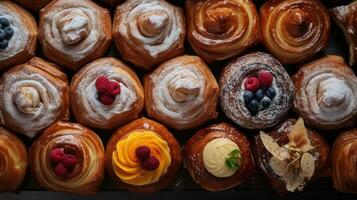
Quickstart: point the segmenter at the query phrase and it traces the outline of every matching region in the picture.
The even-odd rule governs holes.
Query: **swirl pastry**
[[[125,3],[117,7],[114,19],[113,35],[114,41],[122,56],[126,60],[140,67],[148,70],[160,63],[169,59],[184,54],[185,25],[183,11],[178,7],[173,6],[164,0],[127,0]]]
[[[13,134],[8,131],[2,127],[0,127],[0,192],[4,192],[15,191],[22,182],[26,174],[28,165],[28,156],[27,149],[23,143]]]
[[[214,76],[203,60],[196,56],[182,56],[170,60],[162,64],[155,70],[144,78],[144,87],[146,102],[146,110],[148,115],[153,118],[173,128],[180,130],[193,128],[202,124],[208,120],[216,118],[217,115],[216,108],[218,100],[219,88]]]
[[[4,73],[2,78],[0,81],[0,123],[15,132],[23,134],[29,137],[33,137],[56,121],[69,119],[69,105],[68,92],[69,88],[66,74],[62,72],[54,65],[37,57],[33,57],[29,62],[15,67]]]
[[[293,109],[302,116],[308,125],[316,128],[329,130],[350,127],[356,124],[357,110],[357,104],[356,100],[357,92],[357,79],[352,70],[344,62],[343,58],[339,56],[328,56],[321,59],[309,63],[304,66],[292,77],[296,90]]]
[[[332,150],[332,176],[333,182],[335,189],[341,192],[357,193],[357,167],[356,169],[357,163],[357,129],[354,129],[347,131],[340,135],[336,140]]]
[[[35,19],[31,14],[21,7],[10,1],[1,1],[0,4],[0,70],[23,63],[31,59],[35,54],[37,44],[37,40],[38,30]]]
[[[289,76],[279,61],[268,54],[256,52],[238,58],[225,67],[221,75],[220,80],[221,93],[220,97],[221,106],[227,117],[237,124],[245,128],[252,129],[264,129],[274,126],[282,120],[287,113],[293,102],[294,86]]]
[[[249,140],[239,131],[233,127],[225,123],[212,125],[197,132],[184,146],[184,162],[186,167],[194,180],[206,190],[215,191],[225,190],[236,186],[249,179],[254,175],[256,170],[250,146]]]
[[[139,79],[133,70],[132,70],[120,61],[114,58],[102,58],[87,65],[83,68],[73,77],[70,89],[70,97],[72,110],[78,122],[91,127],[106,129],[111,129],[123,124],[136,118],[138,118],[139,114],[144,106],[144,94],[142,86]]]
[[[106,163],[107,171],[112,178],[117,182],[119,187],[133,191],[149,193],[153,193],[165,188],[173,182],[181,166],[181,152],[179,144],[171,133],[162,125],[154,121],[145,118],[141,118],[131,122],[117,130],[112,136],[107,144],[106,153]]]
[[[91,194],[96,192],[99,188],[104,177],[105,163],[105,154],[103,145],[97,134],[82,125],[68,122],[57,122],[45,130],[38,140],[34,142],[30,149],[30,158],[31,170],[33,175],[42,187],[54,191],[81,194]]]
[[[357,64],[357,2],[353,2],[348,5],[344,6],[340,6],[332,9],[330,11],[332,17],[337,24],[342,30],[348,42],[349,46],[350,55],[349,64],[351,66],[353,66]]]
[[[267,49],[282,62],[292,64],[297,63],[301,63],[308,60],[321,50],[328,46],[330,27],[330,22],[328,10],[324,6],[319,0],[283,0],[285,1],[267,0],[262,6],[260,10],[260,15],[262,30],[262,36],[263,42]]]
[[[210,63],[214,61],[228,59],[240,53],[260,42],[261,38],[260,33],[259,17],[254,3],[250,0],[228,0],[224,1],[216,0],[186,0],[186,5],[188,25],[188,40],[191,45],[197,54],[201,56],[205,61]]]
[[[53,0],[15,0],[15,2],[16,2],[24,6],[24,7],[33,11],[37,11],[44,7],[46,5],[51,1]]]
[[[41,42],[44,55],[53,61],[65,67],[75,70],[79,69],[83,65],[104,55],[110,44],[112,36],[111,35],[111,21],[110,14],[108,10],[97,5],[93,2],[89,0],[54,0],[40,11],[40,42]]]
[[[304,122],[301,117],[299,120],[289,119],[268,133],[260,132],[260,134],[255,137],[255,144],[254,151],[257,164],[266,177],[267,177],[275,190],[280,193],[295,192],[300,191],[311,181],[326,175],[329,171],[329,147],[326,141],[315,131],[305,128]]]

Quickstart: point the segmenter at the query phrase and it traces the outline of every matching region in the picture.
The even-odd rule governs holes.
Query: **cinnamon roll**
[[[37,11],[44,7],[46,5],[51,1],[53,0],[15,0],[15,2],[16,2],[24,6],[24,7],[33,11]]]
[[[329,172],[329,147],[326,141],[316,132],[305,127],[303,119],[301,118],[297,120],[293,119],[289,119],[269,132],[268,133],[260,132],[260,134],[255,137],[255,144],[254,151],[257,164],[266,177],[267,177],[275,190],[280,193],[295,192],[302,191],[306,184],[325,175]]]
[[[37,43],[38,28],[35,20],[33,16],[27,11],[21,7],[16,4],[9,1],[1,1],[0,4],[0,70],[23,63],[31,59],[35,54]]]
[[[8,131],[2,127],[0,127],[0,192],[8,192],[15,191],[19,186],[22,182],[26,174],[28,165],[28,155],[26,146],[13,134]]]
[[[332,178],[335,189],[341,192],[353,193],[357,193],[357,167],[356,169],[357,163],[357,129],[351,129],[353,130],[346,131],[339,136],[336,140],[333,147],[332,152]]]
[[[169,59],[184,54],[185,25],[183,11],[178,7],[172,5],[164,0],[127,0],[125,3],[117,7],[115,13],[113,29],[113,35],[114,41],[122,56],[126,60],[144,69],[148,70],[160,63]]]
[[[195,181],[206,190],[215,191],[225,190],[236,186],[249,179],[254,175],[256,170],[250,146],[249,140],[238,130],[226,123],[219,124],[216,124],[200,130],[184,145],[184,160],[185,166]]]
[[[350,54],[349,63],[350,66],[353,66],[357,64],[357,2],[353,2],[348,5],[344,6],[340,6],[332,9],[330,11],[332,17],[336,23],[342,30],[347,40],[348,41]]]
[[[91,127],[106,129],[111,129],[128,122],[138,117],[144,105],[144,94],[142,86],[138,77],[133,70],[120,61],[114,58],[102,58],[87,65],[83,68],[72,78],[72,82],[70,88],[70,93],[71,107],[78,122]]]
[[[110,44],[112,36],[111,35],[111,20],[109,10],[101,7],[89,0],[54,0],[40,11],[40,40],[43,52],[49,59],[63,66],[73,70],[77,70],[83,65],[104,55]]]
[[[106,163],[107,171],[112,178],[118,183],[119,188],[126,189],[133,191],[148,193],[153,193],[165,188],[173,182],[181,166],[181,150],[179,144],[171,133],[162,125],[154,121],[145,118],[141,118],[131,122],[117,130],[112,136],[107,144],[106,153]]]
[[[328,46],[330,27],[330,22],[328,10],[324,6],[319,0],[283,0],[285,1],[267,0],[262,6],[260,10],[260,15],[262,30],[262,36],[263,42],[267,49],[283,63],[287,63],[292,64],[297,63],[301,63],[308,60],[321,50]]]
[[[238,58],[226,66],[221,74],[220,81],[221,92],[220,99],[221,106],[227,117],[237,124],[245,128],[252,129],[263,129],[272,127],[279,123],[286,115],[293,102],[294,86],[288,74],[278,60],[268,54],[260,52],[256,52]]]
[[[30,149],[30,158],[31,170],[33,175],[42,187],[54,191],[81,194],[91,194],[97,192],[104,177],[105,163],[105,154],[103,145],[97,134],[82,125],[68,122],[57,122],[45,130],[38,140],[34,142]]]
[[[69,119],[69,112],[68,85],[67,76],[54,65],[37,57],[33,57],[29,62],[15,67],[4,73],[0,81],[0,124],[15,132],[23,134],[29,137],[33,137],[56,121]]]
[[[261,38],[260,33],[259,17],[254,3],[250,0],[228,0],[224,1],[216,0],[186,0],[186,4],[188,27],[187,37],[189,42],[197,54],[201,56],[206,62],[210,63],[214,61],[227,59],[239,54],[251,47],[260,42]]]
[[[345,63],[342,57],[338,56],[327,56],[312,62],[305,65],[292,77],[296,90],[293,109],[303,117],[307,124],[313,127],[321,129],[331,130],[348,127],[351,127],[356,124],[357,114],[357,104],[356,100],[357,96],[357,79],[352,70]]]
[[[214,76],[203,60],[196,56],[181,56],[170,60],[162,64],[155,70],[144,78],[144,87],[146,102],[146,110],[148,115],[153,118],[171,127],[179,130],[190,129],[198,126],[209,120],[217,117],[216,107],[217,105],[219,93],[219,88]]]

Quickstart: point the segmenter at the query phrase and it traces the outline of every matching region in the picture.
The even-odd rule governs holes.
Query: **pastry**
[[[51,1],[53,0],[15,0],[15,2],[16,2],[24,6],[24,7],[33,11],[37,11],[44,7],[46,5]]]
[[[121,189],[126,189],[133,191],[148,193],[153,193],[165,188],[171,184],[175,178],[181,166],[181,150],[179,144],[171,133],[162,125],[154,121],[145,118],[141,118],[131,122],[117,130],[112,136],[107,144],[106,153],[106,163],[107,171]]]
[[[225,67],[220,78],[220,86],[221,90],[220,101],[222,108],[227,117],[237,124],[244,128],[253,129],[263,129],[272,127],[279,123],[286,115],[293,102],[294,88],[293,84],[288,74],[278,60],[268,54],[260,52],[256,52],[237,58]]]
[[[23,134],[29,137],[33,137],[56,121],[69,119],[69,109],[68,90],[69,88],[66,74],[62,72],[54,65],[37,57],[34,57],[27,63],[14,67],[3,74],[0,83],[0,124],[7,127],[9,130]]]
[[[269,51],[283,63],[293,64],[307,61],[311,58],[318,52],[328,46],[330,27],[330,22],[328,10],[324,6],[319,0],[284,0],[280,1],[272,0],[267,0],[262,6],[260,10],[260,18],[261,22],[263,43]]]
[[[260,42],[261,38],[260,33],[259,16],[253,1],[249,0],[228,0],[224,1],[218,0],[186,0],[186,7],[188,32],[187,34],[188,40],[192,47],[198,55],[202,57],[206,62],[210,63],[214,61],[227,59],[239,54],[251,47]]]
[[[357,129],[351,129],[353,130],[346,131],[339,136],[336,140],[332,150],[332,178],[335,189],[341,192],[357,193],[357,167],[356,169],[357,163]]]
[[[52,191],[80,194],[94,194],[99,188],[101,183],[104,178],[105,162],[105,154],[102,142],[95,132],[79,124],[66,122],[57,122],[45,130],[38,140],[34,142],[30,149],[30,161],[32,174],[41,186]]]
[[[34,17],[28,12],[21,7],[16,4],[9,1],[0,1],[0,70],[3,70],[9,67],[24,63],[32,58],[35,54],[37,40],[38,30]]]
[[[16,136],[8,131],[2,127],[0,127],[0,192],[8,192],[15,191],[22,182],[26,174],[28,165],[28,155],[26,147]]]
[[[146,102],[146,111],[149,116],[173,128],[180,130],[195,128],[208,120],[216,118],[217,116],[216,108],[219,94],[219,88],[214,76],[203,60],[196,56],[181,56],[170,60],[162,64],[150,74],[144,77],[144,87]]]
[[[144,106],[144,92],[139,79],[135,72],[123,63],[117,59],[108,57],[96,60],[87,65],[78,72],[72,79],[70,90],[70,95],[71,107],[76,120],[80,123],[94,128],[109,129],[115,128],[139,117],[139,115]]]
[[[356,124],[357,114],[357,104],[356,100],[357,96],[357,79],[352,70],[345,63],[342,57],[338,56],[327,56],[312,62],[305,65],[292,77],[296,90],[293,107],[296,112],[303,117],[307,124],[316,128],[330,130],[348,127],[351,127]]]
[[[172,5],[164,0],[127,0],[125,3],[117,7],[115,13],[113,29],[113,35],[114,41],[123,58],[139,67],[147,70],[151,69],[156,65],[171,58],[184,54],[185,25],[183,11],[178,7]]]
[[[54,0],[40,11],[40,20],[39,24],[40,30],[40,40],[43,52],[49,59],[63,66],[73,70],[78,70],[83,65],[104,55],[110,44],[111,40],[111,20],[109,10],[101,7],[89,0]]]
[[[350,56],[349,60],[349,64],[351,67],[357,64],[357,2],[353,2],[348,5],[344,6],[340,6],[332,9],[330,11],[332,18],[336,23],[342,30],[348,42],[349,46]]]
[[[241,132],[228,124],[224,123],[216,124],[200,130],[184,145],[184,160],[185,166],[195,181],[205,189],[212,191],[219,191],[232,188],[251,178],[255,174],[256,168],[254,163],[249,141]]]
[[[260,134],[255,137],[255,144],[254,151],[257,164],[263,173],[269,180],[275,190],[280,193],[295,192],[302,191],[306,184],[312,181],[328,174],[329,170],[329,147],[326,141],[315,131],[305,128],[304,122],[302,118],[297,119],[299,120],[289,119],[268,133],[260,132]]]

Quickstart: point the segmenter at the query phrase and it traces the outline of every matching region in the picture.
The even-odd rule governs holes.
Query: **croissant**
[[[353,66],[357,64],[357,2],[353,2],[348,5],[344,6],[340,6],[332,9],[330,11],[332,18],[336,23],[342,30],[347,40],[348,41],[350,54],[349,63],[350,66]]]
[[[274,126],[284,119],[292,104],[294,92],[294,86],[288,74],[278,60],[277,60],[267,53],[258,52],[245,55],[234,60],[224,68],[219,80],[221,89],[220,98],[221,107],[227,117],[240,126],[250,129],[266,129]]]
[[[342,57],[338,56],[327,56],[305,65],[292,77],[296,90],[293,109],[303,117],[307,124],[313,127],[321,129],[331,130],[348,127],[351,127],[356,124],[357,110],[357,102],[355,101],[357,94],[357,79],[352,70],[345,63]]]
[[[113,29],[113,35],[114,41],[122,56],[126,60],[146,70],[152,69],[156,65],[171,58],[184,54],[185,23],[182,9],[170,4],[164,0],[127,0],[125,3],[117,7],[115,13]]]
[[[132,191],[148,193],[153,193],[169,186],[174,180],[181,166],[181,150],[179,144],[171,133],[162,125],[154,121],[145,118],[141,118],[131,122],[117,130],[112,136],[107,144],[106,153],[106,165],[107,171],[114,181],[118,184],[119,188],[126,189]]]
[[[310,182],[326,175],[329,173],[329,165],[330,151],[327,142],[316,132],[310,129],[305,128],[304,122],[302,118],[298,120],[292,119],[288,119],[283,123],[267,133],[261,132],[259,135],[255,136],[255,142],[254,151],[256,162],[260,169],[267,178],[277,192],[283,194],[289,192],[295,192],[300,191]]]
[[[0,127],[0,192],[4,192],[15,191],[22,182],[26,174],[28,165],[28,155],[27,150],[24,144],[13,134],[8,131],[2,127]]]
[[[263,43],[269,51],[283,63],[293,64],[297,63],[301,63],[310,59],[318,52],[328,46],[330,27],[330,22],[328,10],[324,6],[319,0],[283,0],[285,1],[267,0],[262,6],[260,10],[260,17],[262,29],[262,35]]]
[[[179,130],[190,129],[198,126],[209,120],[217,117],[216,107],[218,102],[219,88],[214,76],[203,60],[196,56],[181,56],[170,60],[162,64],[155,70],[144,78],[144,87],[146,102],[146,111],[149,116],[171,127]]]
[[[30,162],[32,174],[42,187],[54,191],[81,194],[91,194],[96,192],[99,188],[104,177],[105,163],[105,154],[103,145],[99,137],[91,130],[79,124],[64,122],[57,122],[47,129],[46,129],[39,139],[34,142],[30,149]]]
[[[200,130],[184,145],[184,160],[185,166],[195,181],[206,190],[215,191],[225,190],[236,186],[251,178],[255,173],[256,169],[250,147],[249,140],[238,130],[226,123],[219,124],[216,124]]]
[[[27,11],[21,7],[16,4],[9,1],[0,1],[0,71],[5,69],[16,65],[21,64],[31,59],[35,54],[37,44],[37,40],[38,30],[34,17]]]
[[[53,0],[15,0],[15,2],[16,2],[24,6],[24,7],[33,11],[37,11],[44,7],[46,5]]]
[[[104,55],[109,47],[112,38],[111,31],[111,20],[109,10],[101,7],[89,0],[54,0],[40,11],[40,20],[39,24],[40,30],[40,37],[39,37],[44,55],[54,62],[70,69],[77,70],[83,65]]]
[[[78,122],[91,127],[106,129],[111,129],[128,122],[139,117],[139,115],[144,106],[144,94],[142,86],[136,73],[123,63],[115,58],[103,58],[92,62],[83,68],[72,78],[72,82],[70,88],[70,93],[71,107]]]
[[[252,0],[228,0],[224,1],[216,0],[186,0],[187,22],[188,29],[187,34],[188,40],[192,47],[198,55],[202,57],[206,62],[210,63],[214,61],[227,59],[239,54],[260,42],[261,38],[260,31],[259,18],[258,13]]]
[[[69,88],[66,74],[59,70],[57,66],[37,57],[33,57],[29,62],[15,67],[4,73],[0,81],[0,124],[5,126],[12,131],[23,134],[29,137],[33,137],[56,121],[69,119],[69,105],[68,92]]]

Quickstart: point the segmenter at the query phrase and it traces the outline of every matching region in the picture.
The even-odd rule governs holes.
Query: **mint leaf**
[[[238,169],[240,167],[241,157],[239,149],[237,149],[233,150],[233,151],[229,153],[229,157],[227,159],[226,157],[225,163],[228,168],[234,170]]]

